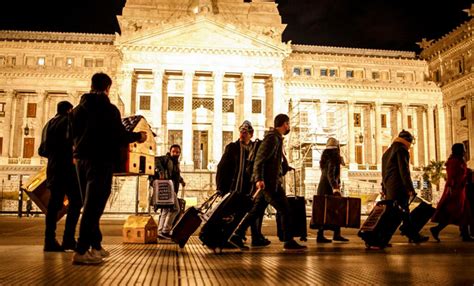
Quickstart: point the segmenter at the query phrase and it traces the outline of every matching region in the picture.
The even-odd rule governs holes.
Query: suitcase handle
[[[204,213],[211,209],[213,204],[219,196],[220,196],[218,192],[216,192],[207,199],[198,209],[199,212]]]

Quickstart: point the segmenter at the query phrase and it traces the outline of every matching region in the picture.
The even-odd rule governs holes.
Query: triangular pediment
[[[146,31],[141,31],[135,35],[124,38],[120,44],[130,46],[176,47],[181,48],[214,49],[253,50],[271,52],[281,52],[285,53],[289,52],[289,46],[276,40],[243,28],[235,26],[231,24],[223,23],[207,17],[202,17],[198,18],[192,18],[176,23],[167,24],[160,28]]]

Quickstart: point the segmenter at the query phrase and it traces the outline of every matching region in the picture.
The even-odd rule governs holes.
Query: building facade
[[[451,142],[472,138],[472,28],[466,44],[460,44],[446,51],[443,44],[435,44],[423,54],[427,60],[419,59],[414,52],[297,45],[281,42],[284,27],[274,1],[245,2],[241,0],[200,1],[176,0],[128,0],[119,21],[122,33],[114,35],[13,31],[0,31],[0,175],[6,187],[23,175],[32,174],[46,162],[37,155],[42,126],[54,115],[57,102],[68,99],[76,105],[82,94],[88,91],[92,74],[99,71],[107,72],[114,80],[110,97],[125,116],[140,114],[145,116],[156,134],[157,152],[164,155],[171,144],[177,143],[182,145],[182,168],[187,174],[213,172],[226,144],[238,138],[238,127],[245,118],[253,123],[256,138],[262,138],[265,131],[271,126],[275,115],[282,112],[290,114],[292,131],[286,140],[288,158],[299,170],[295,185],[308,196],[314,192],[319,176],[319,157],[328,137],[333,136],[340,140],[345,161],[344,180],[349,188],[378,187],[382,154],[402,128],[408,130],[416,136],[416,142],[411,151],[411,162],[415,172],[432,160],[444,160]],[[433,78],[433,72],[443,61],[433,47],[447,54],[465,54],[464,69],[469,71],[467,77],[440,86]],[[454,106],[462,106],[462,99],[466,104],[467,127],[451,128]]]

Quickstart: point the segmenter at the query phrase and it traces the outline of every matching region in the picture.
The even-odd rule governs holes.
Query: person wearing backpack
[[[78,182],[73,161],[72,139],[68,137],[68,115],[74,106],[68,101],[62,101],[57,104],[57,114],[47,122],[42,133],[42,140],[38,152],[40,156],[48,158],[46,177],[46,184],[51,193],[47,208],[45,223],[45,229],[44,252],[61,252],[67,250],[75,250],[76,246],[75,234],[76,226],[78,222],[82,205],[82,201],[79,189]],[[67,196],[69,202],[62,244],[56,240],[56,230],[58,213],[62,208],[65,195]]]
[[[178,194],[180,183],[184,188],[186,184],[181,176],[179,165],[179,159],[181,152],[181,147],[177,144],[173,144],[170,148],[168,153],[164,156],[155,157],[155,172],[150,181],[152,184],[154,180],[171,180],[173,183],[174,190],[176,194],[173,208],[162,208],[160,214],[158,224],[158,237],[162,239],[171,239],[170,232],[176,217],[181,212],[180,207],[177,194]]]

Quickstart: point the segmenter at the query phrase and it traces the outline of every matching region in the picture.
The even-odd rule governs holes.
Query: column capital
[[[225,75],[225,72],[220,70],[215,70],[212,75],[213,75],[214,80],[222,80]]]
[[[427,110],[429,111],[433,111],[436,106],[436,104],[434,104],[431,103],[426,105],[427,106]]]
[[[193,70],[183,70],[182,72],[185,79],[193,78],[195,74],[195,71]]]
[[[165,71],[162,69],[153,69],[153,75],[155,79],[162,79],[164,75]]]
[[[350,99],[351,100],[347,100],[347,104],[350,106],[354,106],[356,104],[356,100]]]

